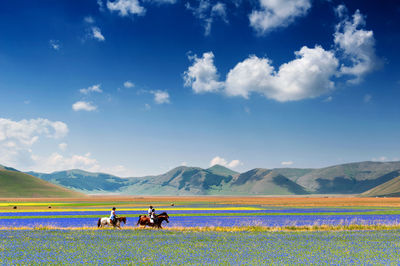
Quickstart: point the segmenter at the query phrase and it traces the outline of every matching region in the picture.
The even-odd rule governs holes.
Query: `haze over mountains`
[[[55,184],[77,191],[90,194],[156,195],[295,195],[318,194],[362,194],[369,196],[400,195],[400,166],[400,162],[358,162],[338,165],[316,169],[284,168],[268,169],[258,168],[242,173],[238,173],[225,167],[218,165],[205,169],[194,167],[179,166],[164,174],[152,176],[123,178],[103,173],[92,173],[80,170],[73,170],[61,171],[47,174],[32,172],[27,173]],[[392,186],[390,182],[399,185]]]

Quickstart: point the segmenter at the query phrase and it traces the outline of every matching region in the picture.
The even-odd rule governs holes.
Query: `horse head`
[[[165,212],[164,212],[160,214],[159,213],[158,218],[163,218],[168,224],[169,222],[169,217],[167,213]]]

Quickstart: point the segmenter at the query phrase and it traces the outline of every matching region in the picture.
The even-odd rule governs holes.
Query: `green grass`
[[[81,197],[85,195],[75,192],[47,182],[40,179],[24,173],[20,172],[5,170],[0,170],[0,196],[5,198],[10,197],[20,197],[24,198],[37,197]]]
[[[399,246],[400,230],[376,231],[307,232],[269,232],[255,231],[223,232],[209,231],[195,232],[143,230],[5,230],[0,230],[0,264],[11,265],[54,265],[65,264],[69,265],[84,264],[94,265],[105,264],[144,265],[397,265],[400,260]]]

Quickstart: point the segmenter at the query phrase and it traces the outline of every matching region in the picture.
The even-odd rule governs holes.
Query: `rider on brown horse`
[[[111,212],[110,219],[113,226],[117,225],[116,224],[116,219],[117,217],[115,213],[116,208],[114,207],[113,207]]]

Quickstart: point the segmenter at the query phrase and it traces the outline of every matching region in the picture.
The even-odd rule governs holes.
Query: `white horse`
[[[112,226],[116,227],[120,229],[121,222],[125,222],[123,223],[126,224],[126,217],[118,217],[117,216],[115,226],[111,221],[111,219],[107,217],[102,217],[104,218],[99,218],[98,223],[97,222],[98,227],[111,226]]]

